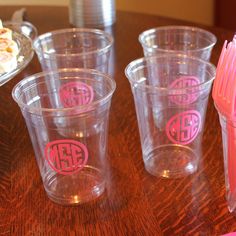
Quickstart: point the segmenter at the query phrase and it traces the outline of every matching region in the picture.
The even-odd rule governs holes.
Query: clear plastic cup
[[[159,27],[151,29],[145,31],[139,35],[139,41],[142,45],[145,56],[152,56],[162,54],[178,53],[196,57],[204,60],[209,61],[211,54],[211,52],[217,40],[215,35],[210,32],[196,27],[182,26],[162,26],[164,27]]]
[[[146,170],[152,175],[170,178],[178,178],[193,173],[197,170],[200,157],[201,157],[201,146],[205,117],[210,89],[215,75],[215,66],[203,60],[178,54],[166,54],[160,56],[141,58],[130,63],[126,68],[125,73],[130,83],[134,98],[138,123],[141,142],[143,159]]]
[[[41,66],[44,71],[49,70],[53,70],[63,68],[84,68],[95,69],[105,73],[109,72],[108,70],[109,60],[111,48],[113,44],[113,37],[109,34],[101,30],[96,29],[76,28],[72,28],[66,29],[52,31],[39,36],[33,43],[33,47],[36,53],[41,64]]]
[[[215,105],[218,111],[221,126],[222,136],[223,145],[224,167],[225,180],[226,192],[226,199],[228,204],[228,208],[230,212],[236,211],[236,160],[235,156],[236,150],[236,120],[234,120],[230,119],[219,111],[216,105]]]
[[[44,72],[33,75],[22,80],[15,86],[12,93],[14,100],[18,103],[26,122],[45,189],[48,196],[54,202],[65,205],[74,205],[90,201],[100,196],[105,191],[106,177],[106,154],[108,126],[110,102],[115,88],[115,81],[107,75],[94,70],[84,69],[62,69],[54,72]],[[53,78],[57,86],[50,87],[50,83],[47,82]],[[59,98],[61,102],[51,102],[55,98]],[[56,92],[57,96],[53,96]]]

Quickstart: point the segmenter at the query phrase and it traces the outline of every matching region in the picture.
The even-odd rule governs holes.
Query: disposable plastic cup
[[[236,210],[236,160],[235,156],[236,150],[236,120],[233,120],[228,118],[218,110],[219,117],[221,126],[222,134],[223,147],[224,165],[225,182],[226,192],[226,199],[228,204],[228,208],[230,212],[232,212]],[[218,109],[217,106],[215,107]]]
[[[66,29],[57,30],[43,34],[38,37],[34,41],[33,46],[36,53],[41,64],[43,71],[60,69],[61,68],[84,68],[95,69],[102,72],[106,73],[110,72],[108,70],[109,60],[111,48],[113,44],[113,37],[108,33],[104,31],[96,29],[76,28],[72,28]]]
[[[131,62],[126,68],[125,73],[130,83],[135,103],[137,117],[141,142],[143,159],[146,170],[152,175],[170,178],[178,178],[193,173],[197,170],[201,154],[202,135],[204,130],[204,124],[209,94],[213,80],[215,76],[215,69],[214,65],[202,60],[184,55],[174,54],[166,55],[142,58]]]
[[[34,150],[35,155],[46,193],[51,200],[57,203],[65,205],[75,205],[90,201],[97,198],[104,192],[106,185],[106,175],[105,171],[107,162],[106,157],[109,111],[112,95],[115,89],[115,81],[107,75],[94,70],[84,69],[61,69],[53,72],[44,72],[33,75],[22,80],[14,88],[12,94],[14,99],[18,104],[25,119]],[[51,87],[47,80],[55,79],[55,86]],[[59,98],[60,102],[51,102],[55,98]],[[56,92],[57,96],[53,96]]]
[[[178,53],[196,57],[204,60],[209,61],[211,54],[213,48],[216,43],[217,39],[215,35],[210,32],[200,28],[187,26],[162,26],[145,31],[139,35],[139,41],[143,47],[143,51],[145,56],[151,56],[163,54]]]

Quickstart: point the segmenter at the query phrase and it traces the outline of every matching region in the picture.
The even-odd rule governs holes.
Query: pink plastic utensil
[[[234,86],[236,83],[235,79],[236,71],[236,41],[234,40],[227,45],[227,41],[225,41],[221,54],[217,67],[216,77],[213,88],[213,97],[216,104],[218,108],[227,118],[236,119],[236,115],[235,114],[236,112],[234,108],[235,102],[235,100],[236,90]]]
[[[231,124],[236,122],[236,110],[235,106],[236,94],[236,41],[234,36],[234,40],[227,45],[227,41],[225,41],[220,57],[217,67],[216,77],[213,88],[213,98],[218,109],[227,119],[227,161],[226,168],[228,177],[229,189],[229,194],[227,197],[229,204],[229,210],[233,211],[236,206],[236,196],[236,178],[236,128]],[[228,120],[232,121],[230,124]]]

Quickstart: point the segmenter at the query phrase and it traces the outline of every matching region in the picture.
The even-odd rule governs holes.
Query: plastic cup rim
[[[212,83],[215,78],[216,72],[216,67],[211,63],[203,60],[196,57],[194,57],[183,54],[171,53],[173,54],[165,54],[153,56],[149,56],[136,59],[131,62],[126,66],[125,70],[125,74],[131,84],[139,88],[147,89],[154,92],[157,91],[166,94],[171,94],[175,95],[186,94],[186,91],[192,90],[195,91],[195,89]],[[211,79],[208,80],[202,83],[184,88],[172,88],[164,87],[149,85],[140,84],[137,80],[133,79],[131,74],[135,72],[136,71],[132,71],[133,69],[137,64],[145,62],[149,60],[157,59],[160,58],[175,58],[190,59],[194,61],[196,61],[209,66],[214,72],[214,74]],[[140,66],[140,68],[145,66],[144,65]]]
[[[36,46],[37,43],[42,40],[50,37],[53,35],[57,35],[67,33],[92,33],[95,35],[100,35],[105,36],[103,37],[107,39],[108,44],[104,47],[94,50],[88,52],[74,53],[69,54],[61,53],[53,53],[54,56],[59,57],[68,57],[68,56],[72,57],[85,56],[93,54],[101,54],[108,51],[112,46],[114,41],[113,37],[108,33],[104,31],[98,29],[80,28],[68,28],[64,29],[55,30],[39,35],[33,42],[33,48],[38,55],[42,55],[43,54],[45,58],[51,58],[49,57],[53,54],[52,53],[44,52],[37,47]]]
[[[207,50],[211,48],[216,44],[217,40],[216,36],[212,33],[208,31],[198,27],[190,26],[183,26],[175,25],[171,25],[169,26],[162,26],[154,28],[149,29],[141,33],[138,38],[141,45],[146,49],[150,49],[158,51],[160,51],[160,53],[165,52],[171,52],[182,53],[185,51],[181,50],[175,50],[165,49],[157,47],[154,46],[156,45],[149,46],[146,44],[144,38],[148,35],[150,35],[155,32],[158,31],[169,29],[173,29],[186,30],[194,32],[201,32],[206,34],[213,40],[209,40],[212,41],[209,45],[201,48],[191,49],[187,49],[186,52],[194,52]]]
[[[87,110],[88,107],[95,107],[100,103],[106,102],[112,95],[114,92],[116,88],[116,84],[112,77],[107,74],[104,73],[93,69],[75,68],[62,68],[64,69],[60,69],[52,71],[40,72],[29,76],[23,79],[14,86],[12,92],[12,96],[14,100],[18,105],[21,109],[26,109],[29,113],[36,114],[40,114],[44,112],[46,113],[63,112],[68,112],[76,110],[81,110],[79,111]],[[30,82],[35,80],[35,81],[41,77],[45,77],[45,76],[63,73],[69,73],[71,72],[83,72],[101,76],[105,78],[109,81],[111,88],[109,92],[106,95],[99,99],[88,104],[70,107],[62,108],[37,108],[31,107],[27,104],[19,100],[19,99],[23,92],[29,90],[30,89],[34,86],[36,86],[36,84],[32,85],[28,87],[22,92],[23,91],[21,91],[19,96],[16,96],[16,93],[19,92],[22,87],[26,84]]]

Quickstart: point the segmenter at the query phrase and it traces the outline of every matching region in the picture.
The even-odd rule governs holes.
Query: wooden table
[[[236,217],[228,212],[225,196],[225,192],[221,132],[217,114],[210,97],[203,140],[203,154],[198,172],[188,177],[175,180],[162,179],[152,176],[145,171],[142,159],[137,123],[133,100],[129,84],[124,74],[125,67],[132,60],[142,56],[142,49],[138,42],[138,35],[146,29],[163,25],[177,24],[194,25],[187,22],[155,16],[117,11],[117,22],[110,30],[114,37],[115,41],[112,58],[114,63],[114,78],[117,84],[117,89],[113,97],[110,118],[108,158],[110,168],[108,173],[110,177],[105,196],[99,201],[95,203],[73,207],[65,207],[55,204],[49,200],[45,194],[26,127],[19,108],[12,98],[11,93],[13,86],[24,77],[40,71],[40,67],[36,56],[24,71],[23,71],[12,80],[0,88],[0,234],[13,235],[137,235],[219,235],[230,232],[236,231]],[[33,23],[38,29],[40,34],[55,29],[69,27],[68,18],[68,10],[64,7],[43,7],[27,7],[27,19]],[[197,25],[212,32],[219,38],[212,54],[212,63],[217,63],[224,39],[231,40],[233,32],[222,29]],[[10,19],[11,15],[18,7],[0,7],[0,15],[3,20]]]

